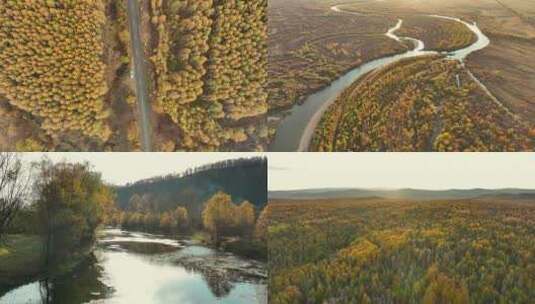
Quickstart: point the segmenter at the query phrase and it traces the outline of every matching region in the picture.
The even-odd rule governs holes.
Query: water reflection
[[[113,293],[113,289],[103,283],[104,273],[104,269],[98,262],[97,257],[93,254],[76,269],[71,274],[52,279],[41,281],[41,290],[45,290],[45,295],[43,303],[59,303],[65,299],[70,299],[70,303],[86,303],[93,300],[104,299]]]
[[[103,273],[103,268],[97,263],[97,259],[94,255],[90,255],[85,262],[80,265],[70,274],[47,279],[31,283],[18,288],[11,292],[7,293],[4,297],[0,298],[0,303],[37,303],[41,304],[62,303],[87,303],[96,300],[107,298],[113,291],[113,289],[102,283]]]
[[[191,272],[195,272],[200,273],[214,295],[219,298],[224,297],[229,295],[231,291],[233,286],[230,282],[229,278],[226,277],[224,273],[216,271],[211,270],[206,268],[200,267],[194,264],[190,264],[183,267]]]
[[[123,233],[120,242],[110,242],[108,237],[102,236],[108,241],[100,242],[95,254],[90,257],[70,274],[25,285],[15,289],[0,297],[0,303],[34,303],[38,304],[61,303],[176,303],[266,303],[266,289],[263,279],[246,278],[241,272],[241,265],[249,262],[227,254],[221,255],[210,249],[200,246],[184,245],[184,248],[170,245],[168,238],[159,243],[153,238],[150,243],[141,243],[134,235]],[[179,261],[185,256],[191,256],[192,252],[196,263],[183,263]],[[223,264],[235,270],[219,269],[205,266]],[[216,262],[209,262],[213,258],[217,258]],[[146,233],[142,237],[147,238]]]

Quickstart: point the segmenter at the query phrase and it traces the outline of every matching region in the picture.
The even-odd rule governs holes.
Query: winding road
[[[325,88],[308,96],[303,104],[294,106],[280,122],[274,139],[270,146],[268,151],[308,151],[314,132],[323,115],[328,108],[345,89],[367,73],[406,58],[439,53],[435,51],[426,51],[424,41],[409,37],[399,37],[394,33],[401,28],[403,20],[399,19],[396,25],[389,29],[384,35],[399,42],[403,40],[412,42],[415,48],[404,53],[372,60],[350,71],[334,81]],[[438,15],[427,15],[431,17],[451,20],[465,24],[477,37],[477,41],[467,47],[448,53],[446,57],[453,60],[459,60],[464,66],[464,60],[469,54],[487,47],[490,42],[489,38],[483,34],[476,24],[472,24],[457,18]],[[468,74],[496,104],[505,109],[509,114],[514,115],[466,68]],[[331,7],[331,10],[338,13],[346,13],[356,15],[361,15],[360,13],[344,10],[339,5]]]
[[[139,116],[139,121],[141,132],[141,140],[142,150],[149,153],[152,149],[151,134],[151,123],[150,118],[151,110],[148,90],[147,75],[147,71],[142,40],[141,38],[140,27],[141,20],[140,11],[139,0],[128,0],[128,5],[127,3],[129,26],[130,30],[133,56],[134,74],[136,85],[136,96],[138,104]]]

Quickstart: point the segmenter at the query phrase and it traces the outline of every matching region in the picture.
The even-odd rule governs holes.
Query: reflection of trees
[[[54,303],[52,301],[52,289],[48,279],[46,279],[40,282],[40,290],[41,302],[44,304]]]
[[[108,243],[108,245],[118,245],[122,248],[126,249],[129,252],[134,254],[149,255],[159,254],[177,251],[177,247],[171,245],[159,243],[155,243],[135,242],[118,242]]]
[[[188,271],[200,274],[216,298],[221,298],[229,295],[229,294],[234,287],[234,283],[239,282],[261,283],[264,279],[261,274],[245,271],[244,269],[234,268],[227,268],[218,262],[214,264],[205,260],[200,261],[196,260],[192,261],[183,260],[178,263]]]
[[[199,273],[207,284],[212,292],[217,298],[221,298],[227,296],[233,288],[232,282],[238,278],[237,274],[233,271],[217,270],[210,267],[203,267],[200,262],[198,263],[189,263],[181,265],[186,269],[191,272]]]
[[[99,265],[96,257],[92,253],[85,261],[71,272],[67,274],[49,278],[41,281],[40,283],[41,303],[45,304],[60,303],[84,303],[95,300],[107,298],[112,291],[112,289],[104,284],[101,280],[103,276],[103,267]]]

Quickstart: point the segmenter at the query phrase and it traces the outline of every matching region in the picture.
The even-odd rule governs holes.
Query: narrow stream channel
[[[153,234],[128,232],[120,229],[107,229],[102,231],[94,255],[70,274],[50,280],[36,281],[11,290],[0,298],[0,303],[67,303],[71,304],[88,303],[224,303],[232,304],[267,303],[267,295],[265,266],[261,263],[253,260],[243,259],[229,253],[219,252],[188,239],[171,239]]]
[[[310,143],[316,127],[319,123],[324,113],[328,108],[345,89],[365,74],[373,70],[378,69],[398,61],[402,59],[438,53],[434,51],[426,51],[424,42],[420,40],[408,37],[398,37],[395,33],[402,25],[403,21],[400,18],[395,26],[389,29],[385,35],[390,38],[399,41],[403,40],[410,41],[415,45],[414,49],[401,54],[380,58],[366,63],[348,72],[334,81],[328,86],[321,90],[308,96],[302,104],[297,104],[287,111],[278,126],[274,139],[270,145],[269,151],[279,152],[308,151]],[[428,15],[432,17],[448,19],[463,23],[473,32],[477,35],[477,41],[465,48],[455,51],[450,52],[446,55],[449,58],[462,61],[471,53],[484,48],[490,43],[488,37],[483,34],[476,24],[471,24],[460,19],[446,16],[432,15]],[[345,11],[338,6],[332,6],[331,10],[341,13],[346,13],[360,15],[359,13]]]

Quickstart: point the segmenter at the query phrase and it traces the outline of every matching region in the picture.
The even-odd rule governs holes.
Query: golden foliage
[[[107,86],[104,78],[105,66],[102,61],[103,53],[102,28],[105,22],[105,10],[104,1],[3,1],[0,10],[0,93],[5,95],[13,105],[42,119],[41,127],[53,136],[57,136],[59,132],[74,131],[106,141],[111,134],[106,122],[109,112],[104,102]]]
[[[255,231],[254,233],[256,238],[262,242],[267,243],[267,235],[269,226],[269,221],[271,213],[270,210],[270,205],[268,204],[262,211],[259,216],[256,224]]]
[[[447,60],[439,56],[426,56],[416,58],[406,59],[369,74],[344,91],[333,105],[325,113],[315,132],[311,149],[317,151],[525,151],[534,149],[535,141],[530,137],[528,124],[512,116],[490,99],[468,75],[464,69],[457,61]],[[457,88],[457,77],[459,77],[461,85]]]
[[[466,304],[470,303],[469,298],[469,294],[466,286],[456,282],[447,276],[439,272],[436,265],[432,265],[427,272],[426,279],[430,282],[425,292],[423,299],[423,304]]]
[[[221,237],[226,235],[249,234],[252,232],[255,222],[255,210],[253,205],[246,201],[242,202],[238,207],[233,203],[230,195],[222,192],[216,192],[206,203],[206,205],[202,213],[203,225],[205,229],[211,233],[214,243],[219,244]]]
[[[261,116],[267,113],[267,96],[263,88],[267,77],[266,16],[267,0],[243,1],[239,0],[225,1],[201,0],[151,1],[152,23],[158,34],[158,45],[152,58],[156,72],[158,105],[175,123],[181,131],[181,139],[177,144],[177,149],[194,150],[218,150],[225,144],[232,145],[244,143],[249,140],[260,142],[265,141],[265,137],[259,136],[265,130],[251,122],[246,124],[253,128],[253,132],[243,132],[243,129],[223,126],[222,121],[237,121],[241,119]]]
[[[423,41],[427,50],[444,51],[449,51],[458,50],[467,47],[472,44],[477,40],[477,36],[466,26],[460,22],[428,16],[409,16],[411,17],[404,18],[403,25],[396,33],[398,36],[415,38]]]
[[[513,201],[485,199],[460,201],[401,201],[374,199],[326,199],[302,201],[278,200],[269,202],[270,214],[268,236],[269,269],[270,273],[269,291],[271,303],[501,303],[527,303],[534,295],[535,281],[530,273],[535,267],[535,261],[531,246],[535,240],[535,235],[531,229],[535,216],[535,208],[530,201]],[[521,221],[509,221],[513,217]]]
[[[225,110],[224,117],[234,120],[266,114],[267,108],[267,95],[264,88],[267,78],[267,48],[266,44],[267,36],[267,19],[266,15],[267,1],[263,0],[250,1],[231,0],[227,1],[220,1],[215,7],[215,16],[214,25],[210,41],[209,59],[207,68],[206,99],[211,102],[216,102],[222,104]]]
[[[366,239],[361,239],[363,240],[358,240],[342,250],[337,254],[342,257],[348,257],[356,259],[364,262],[369,259],[376,257],[379,252],[379,247],[373,243]]]

